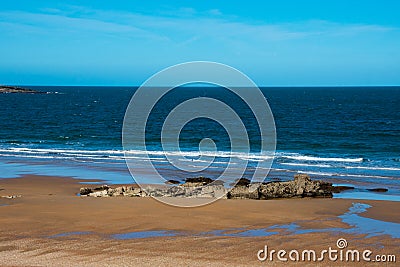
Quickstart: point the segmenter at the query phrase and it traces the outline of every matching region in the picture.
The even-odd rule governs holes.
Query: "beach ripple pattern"
[[[260,161],[252,174],[252,182],[263,182],[269,172],[275,154],[276,142],[276,132],[274,118],[266,98],[256,84],[248,77],[237,69],[220,63],[201,61],[197,61],[174,65],[159,72],[148,79],[136,90],[128,106],[125,114],[122,135],[122,140],[127,166],[135,182],[144,190],[148,190],[148,184],[154,184],[165,185],[167,178],[162,176],[153,163],[148,154],[144,161],[142,157],[136,157],[132,151],[147,151],[146,142],[146,124],[150,123],[149,116],[157,102],[170,91],[177,87],[200,83],[223,87],[237,95],[251,110],[259,126],[261,137]],[[230,157],[224,170],[217,180],[222,181],[229,191],[237,180],[242,177],[246,169],[250,155],[250,144],[245,125],[238,114],[226,103],[219,100],[207,97],[197,97],[184,101],[173,108],[164,121],[161,134],[161,140],[164,156],[173,167],[191,174],[209,169],[218,152],[213,139],[205,138],[199,142],[199,149],[200,155],[196,162],[202,162],[202,165],[195,165],[184,156],[179,146],[179,136],[184,126],[191,121],[198,118],[206,118],[215,121],[225,129],[229,137],[231,144],[230,155],[245,155],[241,157]],[[225,195],[220,194],[212,198],[197,199],[154,197],[158,200],[171,205],[185,207],[190,207],[208,204]]]

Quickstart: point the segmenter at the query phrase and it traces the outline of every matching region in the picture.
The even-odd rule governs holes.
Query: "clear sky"
[[[224,1],[220,0],[178,1],[131,1],[109,0],[86,1],[82,0],[63,1],[43,0],[1,0],[0,5],[0,84],[39,85],[139,85],[156,72],[171,65],[188,61],[201,60],[215,61],[228,64],[244,72],[260,86],[345,85],[400,85],[400,0],[304,0]]]

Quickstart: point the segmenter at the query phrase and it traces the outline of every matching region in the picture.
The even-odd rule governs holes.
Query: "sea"
[[[370,188],[388,188],[388,193],[372,195],[374,199],[396,198],[400,197],[400,87],[266,87],[260,89],[268,102],[274,118],[276,129],[276,150],[271,169],[264,181],[291,180],[296,173],[307,173],[314,179],[326,180],[338,185],[352,185],[363,190]],[[87,180],[100,179],[110,184],[123,184],[136,182],[127,169],[122,141],[122,129],[126,109],[137,88],[132,87],[46,86],[23,86],[27,88],[47,92],[43,94],[0,94],[0,178],[13,178],[28,174],[74,177]],[[205,86],[179,87],[172,90],[155,105],[146,123],[146,151],[132,149],[131,153],[139,160],[150,158],[154,166],[165,178],[183,181],[186,177],[205,176],[216,179],[231,158],[247,160],[247,169],[243,176],[250,178],[258,163],[266,159],[261,150],[261,136],[259,127],[253,113],[238,96],[225,88]],[[203,156],[213,158],[213,164],[198,173],[179,172],[168,161],[168,155],[176,152],[166,150],[161,141],[162,124],[172,109],[184,101],[200,97],[214,98],[227,104],[238,114],[248,133],[250,153],[232,152],[229,136],[223,126],[209,118],[198,118],[190,121],[183,127],[179,137],[179,143],[184,159],[193,164],[200,162]],[[214,140],[216,149],[208,152],[199,150],[199,144],[205,137]],[[259,90],[254,87],[245,90]]]

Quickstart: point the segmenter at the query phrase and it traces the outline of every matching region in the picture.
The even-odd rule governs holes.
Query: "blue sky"
[[[349,85],[400,85],[400,1],[319,0],[245,1],[123,1],[115,0],[81,1],[2,0],[0,6],[0,84],[65,85],[139,85],[155,72],[174,64],[196,60],[208,60],[228,64],[244,72],[260,86]]]

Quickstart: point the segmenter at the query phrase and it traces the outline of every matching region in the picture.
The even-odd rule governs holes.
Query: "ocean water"
[[[400,87],[340,87],[334,88],[315,87],[311,88],[262,88],[262,92],[268,101],[275,119],[277,134],[277,149],[271,172],[266,179],[291,179],[295,173],[308,173],[313,177],[339,183],[356,184],[360,187],[386,187],[393,194],[400,194]],[[92,172],[84,178],[106,179],[111,183],[132,182],[125,163],[123,149],[121,143],[122,125],[126,108],[136,88],[120,87],[33,87],[29,88],[50,92],[46,94],[0,94],[0,177],[5,178],[28,173],[64,175],[63,169],[75,170],[67,173],[79,178],[81,169]],[[147,152],[160,173],[171,179],[183,179],[190,176],[206,175],[215,178],[220,174],[230,157],[249,160],[248,168],[244,176],[250,177],[258,162],[266,160],[260,151],[260,131],[251,110],[235,95],[224,88],[205,87],[175,88],[158,102],[150,115],[146,129],[146,144],[148,152],[133,149],[130,154],[140,160]],[[202,153],[207,157],[214,158],[213,164],[206,170],[200,173],[188,173],[179,172],[169,164],[165,156],[174,151],[164,151],[160,141],[163,122],[172,109],[184,101],[195,97],[211,97],[222,101],[231,106],[240,117],[248,132],[251,150],[250,154],[238,153],[230,154],[230,139],[224,128],[212,120],[200,118],[190,122],[181,130],[180,145],[186,160],[192,164],[201,164],[199,142],[205,138],[213,138],[218,152]]]

